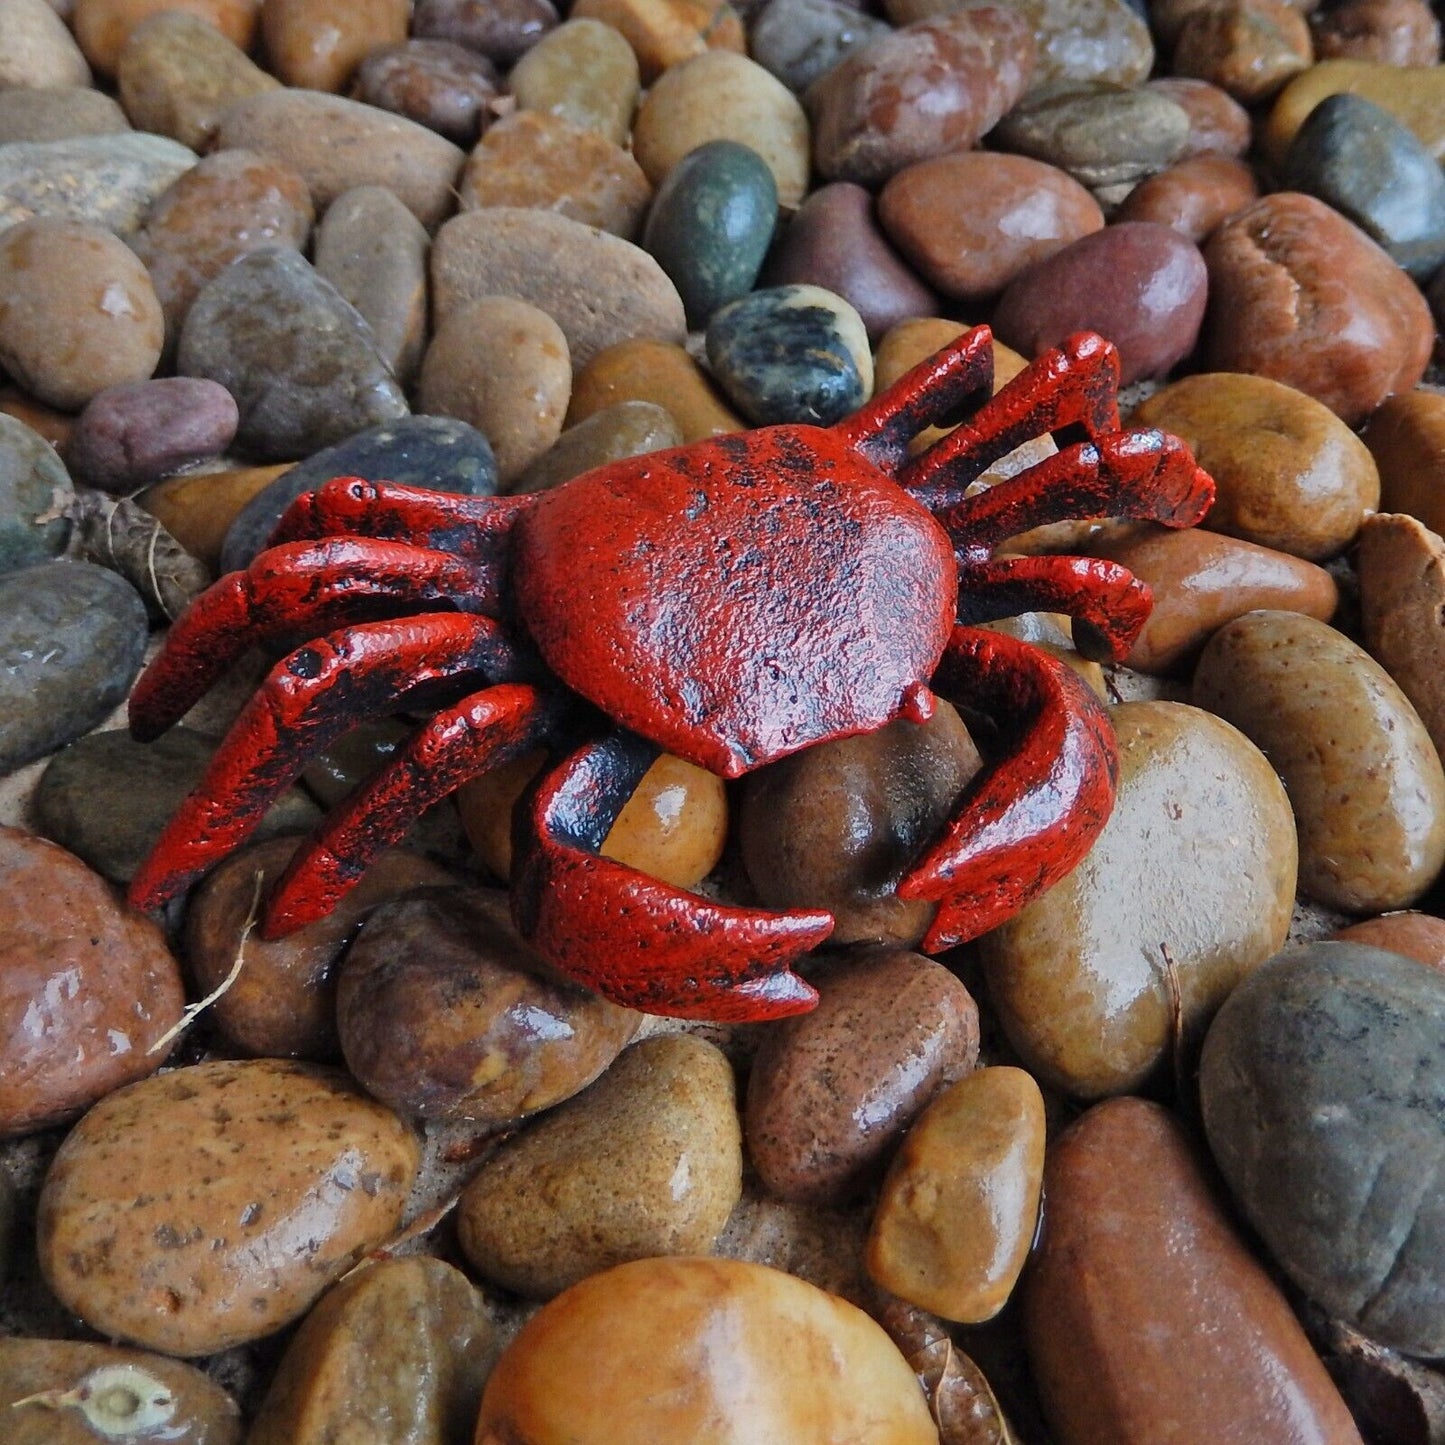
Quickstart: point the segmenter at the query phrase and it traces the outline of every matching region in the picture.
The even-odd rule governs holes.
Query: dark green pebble
[[[1416,280],[1428,278],[1445,260],[1445,178],[1438,163],[1413,132],[1383,108],[1359,95],[1338,94],[1327,97],[1308,115],[1292,141],[1283,167],[1282,188],[1308,193],[1334,207],[1377,242]]]
[[[656,192],[644,229],[643,244],[673,281],[684,303],[689,324],[699,328],[721,306],[751,291],[765,257],[778,215],[777,189],[771,169],[753,149],[729,140],[717,140],[695,148],[673,167]]]
[[[18,419],[0,412],[0,574],[55,558],[64,550],[71,530],[70,520],[54,513],[75,499],[70,475],[53,448],[38,434]],[[38,521],[43,515],[51,518],[45,522]]]

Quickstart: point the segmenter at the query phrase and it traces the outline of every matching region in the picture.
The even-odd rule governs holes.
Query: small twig
[[[230,971],[220,984],[201,1000],[186,1006],[177,1022],[153,1043],[147,1051],[148,1056],[167,1049],[195,1020],[203,1011],[211,1006],[227,993],[238,979],[243,965],[245,945],[259,918],[260,903],[265,875],[263,871],[257,871],[252,901],[240,934],[236,955]]]
[[[401,1248],[435,1228],[459,1203],[460,1195],[460,1191],[423,1213],[396,1234],[366,1254],[341,1277],[343,1281],[365,1268],[377,1263],[391,1259]]]
[[[1182,989],[1177,966],[1167,943],[1161,942],[1159,946],[1163,961],[1163,972],[1170,1010],[1168,1046],[1170,1050],[1172,1069],[1178,1102],[1182,1108],[1187,1101],[1184,1053],[1184,1015]]]

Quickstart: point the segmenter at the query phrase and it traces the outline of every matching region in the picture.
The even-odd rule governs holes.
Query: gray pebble
[[[16,418],[0,412],[0,574],[59,556],[65,549],[72,524],[62,515],[42,523],[38,519],[70,505],[75,495],[69,474],[52,447],[37,433]]]

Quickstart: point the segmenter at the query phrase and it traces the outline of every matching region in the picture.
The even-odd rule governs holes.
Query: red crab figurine
[[[897,892],[939,904],[922,948],[934,953],[995,926],[1072,869],[1100,831],[1112,806],[1117,755],[1106,710],[1071,670],[1031,646],[971,625],[1035,608],[1071,614],[1093,651],[1121,658],[1150,610],[1149,590],[1117,563],[1076,556],[992,556],[1003,540],[1056,519],[1114,516],[1191,526],[1209,509],[1214,485],[1178,439],[1156,431],[1119,431],[1116,350],[1085,332],[1037,360],[992,398],[992,335],[980,326],[918,366],[848,419],[829,428],[785,424],[610,463],[543,494],[478,499],[341,477],[296,500],[249,569],[221,578],[179,621],[131,698],[132,732],[150,740],[183,715],[251,644],[285,636],[326,634],[288,654],[270,673],[131,886],[138,907],[163,905],[241,842],[309,757],[359,720],[404,709],[438,708],[394,762],[326,819],[272,892],[262,931],[273,937],[324,915],[421,810],[498,761],[572,735],[574,745],[519,811],[512,905],[521,933],[565,974],[630,1007],[687,1017],[756,1021],[808,1010],[817,995],[789,966],[830,934],[828,912],[769,912],[708,901],[598,855],[613,819],[661,748],[730,779],[816,743],[931,714],[934,686],[1002,725],[1001,753],[961,796],[951,820],[904,877]],[[965,490],[993,461],[1046,430],[1060,443],[1058,454],[974,496]],[[912,460],[907,443],[927,424],[969,419]]]

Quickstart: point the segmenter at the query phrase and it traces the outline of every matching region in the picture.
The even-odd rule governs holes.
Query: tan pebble
[[[138,499],[141,505],[161,522],[162,526],[192,555],[201,559],[214,571],[218,569],[226,533],[247,502],[289,468],[290,463],[271,466],[233,469],[172,477],[146,490]]]
[[[910,1367],[882,1329],[858,1308],[778,1269],[733,1260],[657,1258],[622,1265],[576,1284],[533,1316],[498,1362],[485,1392],[474,1445],[513,1445],[514,1441],[607,1440],[613,1445],[686,1440],[708,1445],[751,1445],[763,1441],[787,1441],[791,1445],[827,1445],[866,1440],[869,1445],[937,1445],[938,1433]],[[807,1361],[808,1389],[798,1389],[799,1363]]]
[[[244,99],[227,109],[216,132],[216,149],[248,148],[284,161],[305,177],[318,214],[346,190],[376,184],[391,190],[423,225],[433,229],[453,208],[455,183],[465,157],[461,150],[437,134],[405,118],[339,96],[303,90],[280,89]]]
[[[1221,372],[1188,376],[1146,399],[1132,415],[1133,425],[1159,428],[1181,437],[1216,483],[1216,500],[1204,522],[1212,530],[1311,560],[1322,560],[1336,554],[1352,541],[1366,513],[1377,507],[1381,492],[1377,470],[1365,446],[1329,408],[1301,391],[1265,377]]]
[[[285,85],[335,93],[346,86],[359,63],[372,51],[406,40],[411,7],[408,0],[261,0],[259,28],[271,70]]]
[[[1239,159],[1214,152],[1207,152],[1190,157],[1139,182],[1113,214],[1114,221],[1147,221],[1169,226],[1199,245],[1218,224],[1259,197],[1258,183],[1251,167]]]
[[[1437,161],[1445,161],[1445,71],[1438,65],[1399,66],[1358,60],[1322,60],[1298,76],[1279,93],[1260,132],[1258,144],[1264,162],[1278,168],[1304,118],[1329,94],[1355,93],[1383,107],[1414,132]]]
[[[620,145],[627,142],[640,90],[639,68],[635,53],[618,31],[598,20],[572,17],[548,33],[517,62],[507,80],[520,108],[550,114],[583,128],[594,130]]]
[[[183,1357],[206,1355],[271,1334],[303,1313],[320,1293],[396,1229],[419,1165],[419,1142],[391,1111],[365,1097],[339,1072],[273,1060],[207,1062],[160,1075],[106,1097],[72,1130],[50,1168],[39,1201],[37,1232],[41,1272],[61,1303],[103,1334]]]
[[[1381,513],[1366,520],[1355,556],[1365,646],[1414,705],[1438,752],[1445,758],[1445,541],[1411,516]]]
[[[872,1221],[865,1257],[866,1270],[877,1285],[942,1318],[963,1323],[978,1323],[991,1318],[1007,1303],[1028,1256],[1037,1223],[1044,1160],[1045,1104],[1037,1084],[1027,1072],[1010,1066],[977,1069],[940,1094],[911,1128],[889,1168]]]
[[[1143,673],[1168,674],[1191,662],[1218,627],[1258,607],[1291,610],[1328,622],[1338,603],[1338,589],[1331,574],[1318,566],[1281,552],[1197,528],[1177,531],[1146,524],[1127,529],[1122,536],[1107,534],[1090,546],[1091,553],[1120,562],[1150,587],[1155,603],[1127,658],[1127,665]]]
[[[83,54],[65,24],[46,0],[0,0],[0,31],[5,37],[0,53],[0,91],[18,88],[84,87],[91,85],[91,72]]]
[[[1329,1445],[1361,1445],[1350,1414],[1280,1290],[1228,1220],[1181,1127],[1159,1105],[1132,1098],[1108,1101],[1089,1111],[1049,1148],[1045,1174],[1046,1220],[1042,1242],[1023,1286],[1023,1318],[1030,1359],[1046,1415],[1061,1445],[1157,1445],[1165,1439],[1246,1445],[1267,1440]]]
[[[632,240],[640,229],[653,189],[631,154],[601,134],[543,112],[520,110],[494,123],[473,150],[461,175],[459,201],[462,211],[500,205],[550,211]]]
[[[183,10],[163,10],[137,24],[118,55],[117,84],[126,112],[137,128],[161,133],[197,151],[207,149],[225,108],[243,98],[279,87],[278,81],[251,61],[245,52],[204,19]]]
[[[668,410],[648,401],[631,400],[614,403],[564,431],[552,448],[527,469],[511,490],[518,493],[548,491],[596,467],[618,460],[682,445],[682,435]]]
[[[1445,919],[1414,911],[1398,911],[1380,915],[1338,930],[1331,937],[1336,940],[1382,949],[1402,954],[1439,971],[1445,972]]]
[[[732,1068],[718,1047],[687,1034],[645,1039],[626,1050],[591,1088],[551,1112],[489,1156],[466,1188],[458,1210],[458,1238],[469,1263],[486,1278],[532,1297],[550,1297],[587,1276],[625,1261],[656,1256],[708,1254],[741,1194],[742,1149]]]
[[[1209,81],[1246,106],[1267,100],[1295,75],[1308,68],[1313,58],[1309,29],[1302,15],[1283,0],[1225,0],[1220,4],[1199,8],[1186,18],[1173,48],[1172,74]]]
[[[492,768],[461,786],[455,795],[462,825],[469,841],[485,868],[498,880],[505,882],[511,878],[513,810],[522,793],[547,764],[547,753],[533,751]]]
[[[712,48],[745,53],[745,38],[739,14],[724,0],[577,0],[569,14],[574,18],[589,18],[605,23],[621,33],[637,56],[643,85],[651,85],[664,71]]]
[[[507,487],[559,437],[570,394],[572,375],[567,340],[558,324],[539,308],[508,296],[486,297],[449,311],[428,348],[420,372],[417,401],[421,413],[457,417],[485,433],[495,453],[500,483]]]
[[[600,351],[625,337],[681,342],[685,334],[685,311],[675,286],[649,254],[629,242],[557,214],[497,206],[456,216],[442,227],[432,248],[433,311],[440,327],[454,309],[485,296],[510,296],[539,308],[555,320],[566,337],[573,367],[580,371]]]
[[[648,769],[613,824],[601,846],[600,853],[680,888],[692,888],[717,866],[729,831],[726,788],[720,778],[671,754],[662,753]]]
[[[315,238],[314,266],[367,321],[381,353],[402,385],[409,386],[417,374],[426,342],[428,303],[427,270],[430,240],[425,229],[390,190],[369,185],[344,193],[330,206]]]
[[[127,132],[131,126],[119,104],[110,96],[88,87],[62,86],[44,89],[20,89],[0,90],[0,145],[15,142],[39,142]]]
[[[78,222],[34,220],[13,227],[0,236],[0,363],[28,391],[42,401],[65,410],[78,410],[105,387],[149,379],[160,358],[164,334],[164,316],[148,275],[131,250],[110,231]]]
[[[458,1425],[464,1434],[475,1418],[485,1380],[500,1346],[483,1296],[460,1271],[440,1259],[422,1256],[380,1260],[337,1284],[320,1299],[290,1341],[247,1438],[247,1445],[285,1445],[364,1438],[421,1444],[441,1437],[438,1431]]]
[[[746,429],[746,424],[730,411],[704,374],[681,345],[647,340],[624,340],[600,350],[575,378],[567,423],[569,428],[622,401],[648,401],[665,409],[674,420],[684,444]]]
[[[151,15],[168,10],[182,10],[195,15],[210,24],[243,52],[249,50],[255,34],[260,0],[75,0],[73,26],[82,51],[95,69],[104,75],[113,75],[123,46],[134,28]]]
[[[1381,666],[1351,640],[1326,624],[1289,612],[1259,610],[1222,627],[1205,649],[1193,680],[1195,702],[1234,723],[1265,752],[1287,787],[1300,833],[1300,891],[1325,906],[1352,912],[1378,912],[1410,905],[1431,885],[1445,861],[1445,770],[1415,709]]]
[[[1192,1047],[1238,980],[1284,946],[1292,914],[1297,876],[1297,845],[1289,798],[1269,762],[1239,730],[1197,708],[1170,702],[1129,702],[1112,709],[1121,760],[1116,801],[1107,825],[1081,864],[1070,875],[981,941],[980,950],[996,1014],[1025,1065],[1041,1080],[1083,1099],[1137,1090],[1168,1062],[1175,1033],[1175,990],[1186,1048]],[[1217,838],[1231,839],[1229,868],[1217,867]]]
[[[797,208],[807,191],[810,161],[809,121],[798,99],[765,69],[746,57],[726,51],[710,51],[672,67],[651,87],[637,114],[633,132],[634,154],[655,187],[684,155],[709,140],[726,139],[751,147],[772,169],[781,207]]]
[[[1411,514],[1433,532],[1445,534],[1445,394],[1413,389],[1388,398],[1370,417],[1362,436],[1378,468],[1381,488],[1380,511]]]

